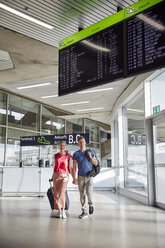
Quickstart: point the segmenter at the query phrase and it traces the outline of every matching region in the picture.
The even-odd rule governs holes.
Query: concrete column
[[[152,119],[149,119],[145,121],[146,137],[146,155],[147,159],[148,183],[148,205],[151,206],[155,206],[156,200],[155,180],[155,176],[154,159],[154,153],[153,136],[153,128]]]

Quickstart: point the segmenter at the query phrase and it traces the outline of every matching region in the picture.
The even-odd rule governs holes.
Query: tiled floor
[[[54,218],[50,218],[50,211],[48,201],[46,197],[42,198],[22,198],[6,197],[0,198],[0,248],[40,248],[95,248],[165,248],[165,211],[158,209],[145,206],[137,202],[111,192],[100,191],[94,193],[95,203],[95,213],[87,219],[81,220],[77,217],[80,213],[80,205],[78,192],[69,192],[70,202],[70,209],[66,220]]]

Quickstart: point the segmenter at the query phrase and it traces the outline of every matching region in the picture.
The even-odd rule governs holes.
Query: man
[[[93,214],[94,210],[93,203],[93,177],[88,176],[89,172],[92,171],[92,164],[96,166],[98,163],[97,159],[93,156],[95,155],[94,151],[88,152],[86,150],[86,142],[84,137],[81,135],[78,139],[78,143],[80,150],[76,151],[73,155],[72,160],[73,158],[73,183],[78,185],[79,190],[80,194],[80,200],[82,208],[82,212],[79,216],[80,219],[88,218],[86,203],[86,195],[87,193],[89,208],[89,214]],[[78,181],[75,176],[76,170],[76,163],[78,163]],[[86,193],[85,195],[85,191],[86,189]]]

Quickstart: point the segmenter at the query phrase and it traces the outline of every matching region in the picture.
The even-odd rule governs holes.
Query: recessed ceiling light
[[[50,83],[45,83],[41,84],[30,85],[18,87],[16,88],[18,89],[20,90],[21,89],[33,88],[37,87],[41,87],[46,86],[52,84]]]
[[[51,98],[58,97],[58,95],[50,95],[48,96],[44,96],[40,97],[45,99],[46,98]]]
[[[83,94],[88,93],[99,92],[104,91],[113,90],[113,88],[105,88],[101,89],[91,90],[85,91],[81,91],[77,93],[79,94]]]
[[[33,22],[49,29],[53,29],[54,27],[50,25],[36,19],[21,12],[9,7],[6,5],[0,3],[0,8],[1,8],[10,12],[21,17]]]
[[[67,103],[61,104],[61,106],[74,105],[83,104],[90,103],[90,101],[83,101],[85,102],[81,102]]]
[[[100,107],[96,108],[86,109],[76,110],[79,112],[87,111],[100,110],[105,109],[103,107]]]

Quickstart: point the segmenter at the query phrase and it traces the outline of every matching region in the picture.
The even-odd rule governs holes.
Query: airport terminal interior
[[[53,248],[91,248],[165,248],[165,242],[165,77],[165,0],[0,0],[0,248]],[[72,177],[89,179],[91,177],[80,175],[80,163],[77,159],[78,168],[74,168],[74,160],[70,159],[70,171],[67,189],[69,200],[69,207],[65,212],[67,218],[53,215],[48,194],[52,194],[52,185],[49,181],[57,163],[56,153],[63,156],[60,149],[59,141],[65,141],[67,152],[73,156],[78,151],[82,152],[78,139],[83,136],[86,142],[85,147],[86,154],[90,151],[96,158],[100,167],[100,172],[92,178],[93,182],[93,202],[90,206],[89,192],[87,186],[85,192],[87,203],[86,218],[81,218],[82,206],[81,190]],[[87,156],[84,161],[94,168],[93,160]],[[95,212],[90,213],[92,205]]]

